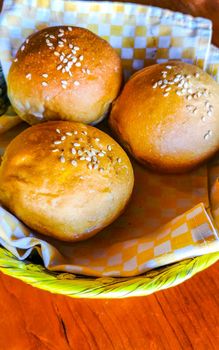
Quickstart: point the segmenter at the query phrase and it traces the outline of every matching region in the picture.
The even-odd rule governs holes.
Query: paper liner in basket
[[[3,208],[0,209],[0,243],[20,259],[27,258],[34,247],[42,257],[46,267],[52,270],[58,270],[96,276],[130,276],[189,257],[203,254],[219,250],[217,231],[210,216],[208,196],[208,180],[212,181],[213,192],[210,191],[210,198],[216,222],[218,210],[216,202],[217,185],[213,166],[208,179],[207,166],[203,166],[190,174],[174,176],[154,174],[134,163],[134,167],[136,183],[131,203],[124,214],[110,226],[94,237],[84,242],[68,244],[47,238],[33,232]],[[211,22],[205,19],[195,18],[166,10],[138,5],[102,2],[16,0],[4,3],[5,9],[1,18],[0,37],[0,57],[6,79],[11,60],[24,39],[31,33],[48,25],[77,25],[86,27],[108,40],[117,50],[122,58],[126,79],[133,71],[154,62],[162,62],[171,59],[179,59],[188,62],[195,62],[206,69],[216,78],[218,77],[218,53],[216,49],[209,55],[211,36]],[[2,153],[10,140],[26,126],[22,125],[2,135],[0,141],[0,149]]]

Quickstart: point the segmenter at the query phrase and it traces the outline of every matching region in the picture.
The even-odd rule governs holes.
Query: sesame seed
[[[68,30],[71,31],[72,31],[72,27],[68,26]]]
[[[76,54],[76,50],[72,49],[72,53],[75,54]]]
[[[71,58],[72,54],[71,53],[67,55],[67,58]]]
[[[79,86],[81,84],[77,81],[73,81],[75,82],[73,83],[75,86]]]
[[[169,70],[172,69],[172,66],[168,65],[165,67]]]
[[[57,128],[56,131],[59,135],[61,133],[60,129]]]
[[[172,90],[171,89],[171,87],[167,87],[165,90],[165,92]]]
[[[190,95],[188,95],[186,96],[187,100],[191,100],[192,98],[192,96]]]
[[[60,28],[59,27],[59,32],[64,33],[64,29]]]
[[[104,155],[104,153],[103,152],[99,152],[98,155],[99,157],[103,157]]]
[[[64,36],[64,33],[59,33],[58,36],[60,38]]]
[[[49,35],[49,36],[51,39],[55,39],[55,36],[53,35]]]
[[[76,67],[80,67],[81,65],[81,63],[80,62],[76,62],[75,65]]]
[[[53,142],[55,143],[53,144],[57,145],[63,143],[61,141],[58,140]]]
[[[68,72],[71,77],[72,77],[72,74],[70,70],[69,72]]]
[[[83,135],[87,135],[87,131],[83,131],[81,132]]]
[[[166,86],[166,84],[165,84],[161,86],[161,89],[164,89]]]
[[[107,150],[110,151],[112,150],[112,147],[109,145],[107,145]]]
[[[48,37],[49,36],[48,32],[46,35],[45,33],[45,37]]]
[[[26,74],[26,77],[29,81],[30,80],[32,76],[31,77],[31,73],[27,73],[29,74]]]
[[[71,44],[69,44],[69,48],[71,48],[72,50],[73,46],[72,44]]]
[[[93,162],[97,162],[97,157],[95,156],[92,157]]]
[[[77,153],[74,147],[73,149],[72,147],[71,152],[74,156],[76,153]]]
[[[76,147],[80,147],[80,144],[78,143],[74,143],[72,144]]]
[[[82,54],[79,58],[80,61],[83,61],[84,57]]]
[[[85,161],[85,157],[83,156],[82,155],[79,159],[83,161],[84,159]]]
[[[81,49],[77,46],[74,46],[74,49],[77,51]]]
[[[98,169],[98,164],[94,164],[93,168],[94,170]]]
[[[65,163],[65,157],[63,156],[62,155],[59,159],[61,163]]]
[[[46,73],[41,75],[43,76],[41,77],[48,78],[48,74]]]
[[[169,94],[169,92],[167,92],[162,95],[165,97],[167,97]]]
[[[68,61],[68,59],[66,58],[64,58],[63,63],[67,63]]]
[[[91,161],[91,157],[87,156],[85,159],[90,162]]]
[[[62,141],[66,139],[66,136],[62,136],[61,139]]]
[[[88,75],[92,72],[88,69],[86,70]]]
[[[56,152],[60,150],[58,149],[53,149],[52,152]]]
[[[177,90],[176,93],[178,96],[181,96],[181,91],[179,90]]]
[[[62,69],[62,65],[61,64],[57,66],[57,70],[58,70]]]
[[[65,44],[66,40],[65,38],[61,38],[61,39]]]
[[[15,57],[14,62],[17,62],[19,60],[16,58]]]
[[[212,112],[209,110],[208,109],[207,114],[210,118],[212,116]]]
[[[186,93],[186,89],[183,88],[181,91],[183,95],[184,94]]]
[[[188,82],[185,82],[184,84],[184,88],[188,88],[189,86]]]
[[[200,75],[197,71],[197,73],[195,73],[195,77],[198,78],[200,77]]]
[[[98,143],[100,140],[99,138],[95,138],[95,139]]]
[[[73,166],[77,166],[77,161],[76,160],[72,160],[71,163]]]
[[[121,161],[121,158],[117,158],[117,162],[120,163],[121,163],[122,159]]]
[[[194,91],[190,88],[186,91],[190,94],[194,93],[192,92]]]
[[[164,74],[167,74],[167,71],[163,71],[160,73]]]
[[[201,119],[203,122],[206,121],[206,117],[204,116],[202,116]]]
[[[66,132],[67,137],[68,136],[72,136],[72,133],[70,132]]]
[[[65,68],[62,68],[62,71],[60,72],[64,73],[66,71]]]
[[[100,167],[99,170],[102,174],[104,172],[104,168]]]
[[[75,136],[76,135],[79,133],[76,131],[73,132]]]
[[[81,149],[80,148],[77,152],[77,153],[80,157],[83,153]]]
[[[53,43],[47,43],[47,46],[52,47],[53,45]]]
[[[159,86],[162,85],[163,81],[161,80],[160,79],[157,83]]]
[[[22,52],[25,48],[24,44],[21,48],[21,50]]]
[[[92,164],[90,163],[89,162],[88,167],[91,171],[92,169]]]
[[[26,42],[28,45],[29,39],[26,39],[25,43]]]
[[[61,83],[65,85],[67,85],[67,81],[65,80],[61,80]]]
[[[198,97],[201,97],[202,96],[202,92],[200,91],[197,92]]]
[[[41,84],[43,86],[47,86],[48,84],[48,83],[43,81]]]
[[[68,87],[64,84],[62,84],[62,88],[65,89]]]
[[[157,88],[158,85],[156,81],[152,86],[154,90],[156,88]]]

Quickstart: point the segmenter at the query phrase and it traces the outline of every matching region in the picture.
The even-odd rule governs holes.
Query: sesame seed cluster
[[[97,170],[101,173],[108,169],[109,164],[112,164],[114,159],[112,152],[113,146],[109,144],[104,147],[101,143],[100,138],[96,137],[90,137],[86,130],[78,131],[78,130],[63,132],[59,129],[56,129],[57,138],[53,141],[52,148],[52,152],[58,154],[58,160],[62,163],[70,162],[73,167],[77,167],[81,161],[86,165],[89,170]],[[66,150],[65,141],[70,141],[71,147]],[[119,157],[116,158],[116,163],[120,164],[123,160]],[[104,168],[103,163],[106,165],[106,162],[103,162],[106,158],[108,163],[107,167]]]
[[[152,89],[161,89],[163,92],[163,96],[166,97],[172,92],[178,95],[183,97],[190,102],[186,107],[187,111],[192,115],[199,113],[201,116],[201,121],[204,122],[208,121],[210,117],[212,117],[214,110],[213,106],[209,100],[212,94],[208,89],[196,86],[194,86],[193,82],[200,78],[200,73],[196,72],[194,75],[186,74],[181,74],[174,72],[174,66],[166,65],[164,70],[161,71],[161,75],[159,80],[155,82],[152,79]],[[206,141],[212,136],[212,130],[207,130],[203,137]],[[196,102],[200,102],[202,103],[198,106]]]
[[[81,52],[81,48],[73,43],[71,38],[67,37],[63,28],[59,28],[56,34],[50,34],[46,32],[44,33],[45,43],[49,50],[53,51],[54,56],[54,62],[57,71],[60,71],[61,77],[60,82],[61,88],[66,89],[71,83],[71,87],[76,87],[80,85],[80,81],[74,79],[74,74],[71,67],[75,67],[80,70],[83,74],[90,75],[91,73],[90,69],[85,65],[83,67],[84,56]],[[46,88],[49,84],[48,77],[49,79],[49,75],[46,71],[41,75],[42,77],[41,85]],[[67,74],[71,77],[73,77],[73,82],[66,79],[62,79],[64,74]],[[21,52],[25,50],[26,46],[29,42],[29,39],[27,39],[21,48]],[[26,72],[26,79],[31,81],[32,77],[31,72]],[[72,27],[68,26],[67,31],[71,32],[74,30]],[[14,58],[14,62],[18,62],[18,58]]]

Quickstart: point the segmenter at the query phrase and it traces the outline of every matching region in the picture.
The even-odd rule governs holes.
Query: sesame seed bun
[[[132,167],[128,157],[121,147],[108,135],[96,128],[79,123],[59,121],[54,121],[35,125],[27,129],[17,136],[9,145],[4,155],[0,170],[0,202],[27,225],[40,233],[65,241],[76,241],[83,240],[95,234],[108,225],[118,217],[124,209],[131,195],[134,180]]]
[[[12,105],[19,116],[30,124],[33,124],[49,120],[62,120],[75,121],[94,124],[100,121],[106,114],[112,101],[115,99],[119,91],[122,79],[122,72],[121,61],[119,57],[112,47],[104,40],[86,29],[76,27],[59,26],[55,27],[49,27],[31,35],[24,43],[18,51],[15,59],[11,66],[8,77],[8,95]]]
[[[120,141],[138,161],[151,168],[162,172],[171,173],[185,172],[195,167],[214,154],[219,148],[219,85],[205,72],[195,66],[175,61],[165,64],[157,64],[143,69],[132,76],[125,86],[121,94],[114,104],[110,117],[110,125]]]

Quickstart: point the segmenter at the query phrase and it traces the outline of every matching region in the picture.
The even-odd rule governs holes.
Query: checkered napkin
[[[219,187],[217,179],[219,165],[216,161],[208,170],[206,165],[189,174],[176,176],[153,174],[133,162],[136,183],[132,200],[124,214],[112,224],[94,237],[86,241],[72,244],[60,242],[33,232],[5,209],[0,207],[0,244],[9,250],[20,259],[26,259],[35,248],[43,259],[45,266],[51,270],[64,271],[96,276],[133,276],[154,268],[194,256],[219,251],[219,240],[216,226],[219,221]],[[91,2],[55,0],[17,0],[15,1],[4,1],[4,5],[0,28],[0,58],[6,80],[12,58],[25,38],[33,32],[49,25],[75,25],[88,28],[108,40],[121,56],[126,80],[136,70],[155,62],[164,62],[170,59],[177,59],[197,64],[208,71],[214,78],[219,80],[219,54],[217,49],[211,46],[211,21],[156,8],[138,5],[104,2]],[[0,136],[0,151],[3,153],[6,146],[25,126],[21,125]]]

